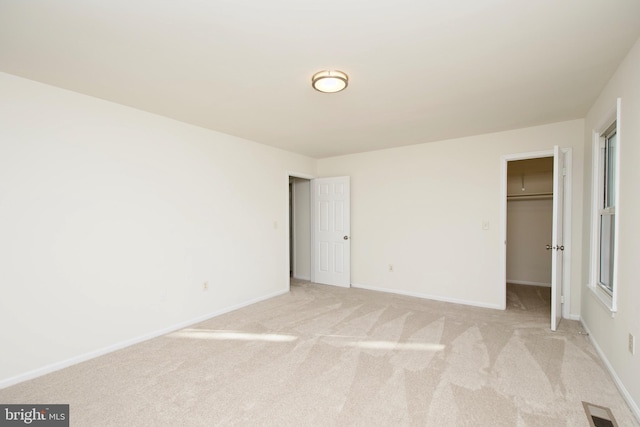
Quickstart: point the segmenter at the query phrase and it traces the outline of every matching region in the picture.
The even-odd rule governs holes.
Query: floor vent
[[[582,401],[588,419],[591,427],[618,427],[614,417],[610,409],[605,407],[600,406]]]

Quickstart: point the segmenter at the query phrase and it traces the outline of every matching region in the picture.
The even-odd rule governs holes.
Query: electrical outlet
[[[389,264],[388,269],[389,272],[393,272],[394,271],[394,267],[393,264]]]
[[[208,290],[208,282],[203,282],[202,289],[203,287],[203,291],[204,291]]]
[[[628,339],[628,347],[629,351],[633,356],[635,353],[635,340],[634,336],[630,333],[629,332]]]

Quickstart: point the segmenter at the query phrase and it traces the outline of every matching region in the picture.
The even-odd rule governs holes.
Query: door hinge
[[[562,168],[562,176],[566,176],[567,172],[566,168]]]
[[[565,303],[565,299],[564,296],[562,296],[560,297],[560,301],[563,305]]]

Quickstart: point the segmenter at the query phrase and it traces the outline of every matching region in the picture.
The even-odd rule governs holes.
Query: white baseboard
[[[599,355],[614,381],[617,387],[639,423],[640,421],[640,408],[636,402],[633,399],[607,358],[605,354],[600,347],[587,326],[581,318],[580,320],[584,329],[589,335],[589,339]]]
[[[547,287],[551,287],[551,283],[534,282],[530,281],[512,280],[507,279],[507,283],[510,283],[519,285],[540,286]]]
[[[570,314],[566,315],[561,316],[565,319],[576,321],[581,321],[581,319],[580,315]]]
[[[306,276],[298,275],[294,274],[293,278],[297,280],[308,281],[312,280],[311,279],[310,276]]]
[[[498,305],[489,304],[477,302],[437,296],[415,292],[384,288],[352,283],[350,287],[369,290],[389,293],[413,297],[438,301],[458,304],[478,307],[502,310],[502,308]]]
[[[146,334],[92,351],[58,362],[47,365],[6,379],[0,380],[0,389],[8,387],[25,381],[30,380],[61,369],[113,352],[175,331],[250,305],[288,293],[289,289],[286,289],[256,298],[200,316]]]

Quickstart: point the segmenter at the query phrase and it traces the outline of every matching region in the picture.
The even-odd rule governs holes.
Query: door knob
[[[548,250],[552,249],[551,246],[552,245],[547,244],[546,246],[546,250]]]
[[[344,236],[343,238],[344,240],[348,240],[350,238],[348,236]]]

